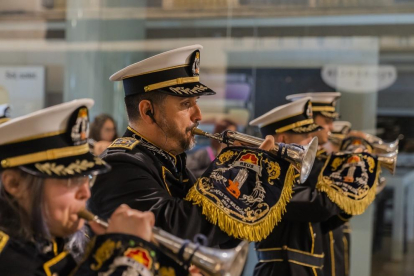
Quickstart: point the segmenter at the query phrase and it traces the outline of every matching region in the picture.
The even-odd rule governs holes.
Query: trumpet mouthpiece
[[[195,135],[203,135],[204,137],[205,133],[205,132],[200,129],[196,127],[195,126],[192,130],[192,134]]]
[[[97,223],[103,227],[106,228],[109,226],[107,222],[101,219],[100,218],[89,211],[85,209],[83,209],[79,211],[78,214],[79,217],[84,219],[88,221],[93,221]]]
[[[79,211],[78,214],[79,217],[84,219],[88,221],[93,221],[95,217],[95,215],[89,211],[85,209],[83,209]]]

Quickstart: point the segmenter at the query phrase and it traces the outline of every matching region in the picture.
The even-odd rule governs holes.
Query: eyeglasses
[[[82,186],[87,180],[90,188],[92,188],[94,184],[97,177],[97,175],[88,174],[88,175],[73,177],[68,179],[67,183],[68,187],[73,187]]]

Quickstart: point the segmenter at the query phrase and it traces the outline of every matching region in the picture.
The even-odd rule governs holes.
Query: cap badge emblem
[[[72,128],[71,135],[71,137],[74,143],[74,145],[80,145],[86,143],[89,135],[89,127],[88,112],[87,108],[83,108],[79,109],[76,121]]]
[[[192,70],[193,76],[199,76],[200,70],[200,53],[198,50],[195,54],[194,60],[192,66]]]
[[[308,118],[312,118],[313,116],[312,105],[310,101],[307,106],[306,114]]]

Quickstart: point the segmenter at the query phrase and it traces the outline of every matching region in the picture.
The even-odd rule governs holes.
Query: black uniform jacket
[[[5,276],[38,276],[45,275],[49,276],[56,275],[62,276],[71,275],[98,275],[98,272],[105,272],[107,276],[124,275],[123,272],[130,272],[134,271],[138,275],[154,275],[153,272],[154,263],[157,262],[157,254],[150,244],[139,238],[134,236],[117,234],[109,234],[95,237],[90,244],[85,259],[78,265],[70,253],[64,249],[64,243],[62,239],[58,239],[54,242],[40,241],[34,242],[24,241],[11,237],[0,230],[0,275]]]
[[[123,138],[118,138],[101,156],[113,169],[108,173],[99,175],[92,189],[92,196],[88,204],[91,211],[107,219],[120,204],[126,203],[132,208],[144,211],[152,211],[155,215],[155,225],[176,236],[186,239],[192,239],[198,233],[204,234],[207,238],[209,246],[219,245],[226,248],[236,246],[240,241],[231,238],[216,226],[208,222],[202,213],[201,208],[183,199],[195,182],[195,178],[186,168],[186,153],[174,156],[155,146],[135,132],[136,131],[129,127]]]
[[[324,275],[339,276],[348,276],[350,268],[350,239],[351,229],[348,221],[350,216],[341,215],[333,217],[327,221],[322,223],[323,239],[323,243],[325,255],[324,267],[323,268]]]
[[[318,177],[326,160],[321,160],[317,158],[306,183],[294,185],[292,198],[287,205],[287,211],[283,217],[281,222],[276,226],[268,238],[255,244],[259,261],[255,269],[255,275],[282,275],[286,276],[293,275],[303,276],[310,275],[322,275],[322,269],[324,262],[324,258],[321,226],[320,222],[328,220],[331,217],[341,213],[341,209],[329,199],[325,193],[320,192],[315,189]]]

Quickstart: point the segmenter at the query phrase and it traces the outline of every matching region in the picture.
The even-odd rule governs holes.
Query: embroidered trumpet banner
[[[321,191],[327,193],[328,197],[344,211],[348,214],[353,215],[357,215],[362,214],[375,198],[378,179],[379,174],[381,171],[378,160],[375,156],[368,153],[340,153],[329,156],[324,168],[319,176],[316,188]]]
[[[291,197],[293,185],[295,181],[295,169],[289,162],[265,151],[243,147],[230,147],[223,150],[190,190],[185,199],[202,207],[202,211],[209,221],[217,225],[230,236],[251,241],[259,241],[267,237],[280,220]]]

